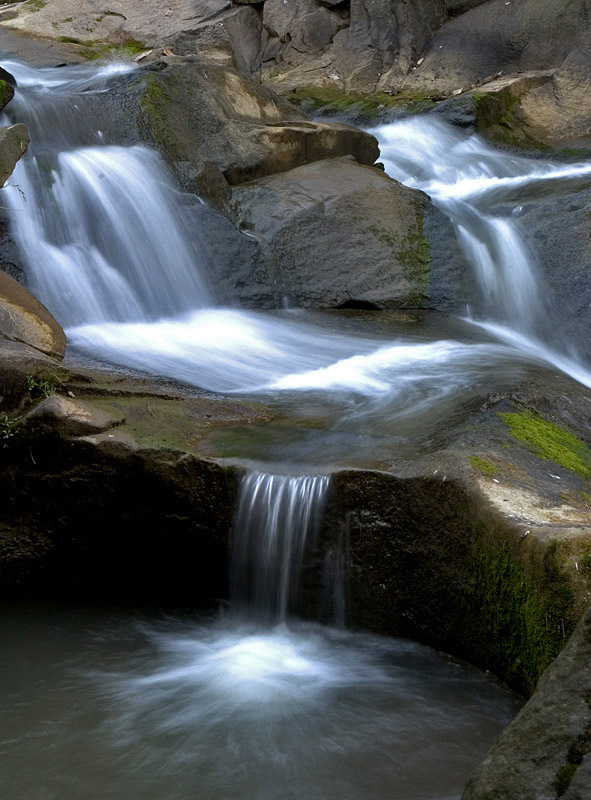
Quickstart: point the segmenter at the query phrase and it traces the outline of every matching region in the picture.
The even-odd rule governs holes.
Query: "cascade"
[[[492,213],[498,203],[515,204],[530,191],[551,191],[551,186],[575,185],[591,173],[590,165],[559,165],[498,154],[476,137],[467,137],[439,120],[423,116],[376,129],[388,173],[405,184],[424,190],[452,221],[481,291],[482,303],[474,320],[476,341],[418,341],[400,336],[393,340],[369,330],[353,334],[335,322],[331,329],[298,313],[266,314],[214,307],[207,283],[207,264],[183,229],[181,201],[157,156],[142,146],[120,146],[117,134],[90,99],[107,91],[110,79],[134,69],[128,66],[76,67],[41,70],[6,61],[19,83],[18,94],[7,110],[8,118],[28,124],[34,144],[16,169],[13,180],[20,188],[6,191],[15,236],[26,261],[31,288],[65,326],[70,346],[114,363],[175,378],[209,390],[228,392],[321,392],[327,399],[342,396],[357,414],[360,397],[388,406],[393,419],[439,405],[443,397],[454,398],[486,377],[492,366],[527,362],[548,363],[590,387],[591,375],[564,343],[532,260],[510,215]]]
[[[254,614],[256,619],[269,623],[284,623],[297,602],[305,557],[313,546],[320,526],[330,480],[325,476],[286,476],[252,472],[244,477],[241,484],[234,525],[232,553],[230,599],[240,607]]]
[[[67,779],[81,796],[129,794],[129,786],[146,799],[200,796],[211,800],[322,797],[324,800],[450,800],[457,797],[471,768],[483,755],[520,703],[488,676],[426,647],[293,619],[310,556],[330,598],[316,596],[314,606],[331,607],[332,621],[343,621],[343,554],[314,552],[329,491],[330,478],[313,475],[250,473],[242,480],[234,527],[231,602],[238,612],[196,621],[144,616],[138,624],[122,619],[84,619],[82,627],[101,631],[90,644],[65,617],[46,629],[59,632],[59,654],[49,668],[43,662],[31,665],[31,674],[13,670],[20,715],[29,714],[29,732],[21,732],[9,706],[0,709],[0,747],[9,768],[0,776],[0,789],[29,784],[49,796],[64,790],[55,762],[67,764]],[[437,183],[424,164],[421,182],[409,155],[387,158],[391,174],[428,191],[454,221],[469,259],[474,264],[483,295],[482,320],[497,331],[477,341],[390,339],[374,332],[324,326],[297,314],[258,314],[214,307],[205,274],[206,267],[179,223],[179,199],[158,157],[144,147],[121,147],[92,115],[80,121],[75,107],[84,94],[105,91],[112,68],[39,71],[8,63],[22,89],[8,111],[38,134],[13,179],[23,192],[10,191],[10,208],[16,237],[25,255],[32,287],[66,327],[70,344],[114,362],[170,376],[214,391],[278,394],[312,392],[345,399],[347,413],[369,412],[357,399],[370,400],[380,413],[386,405],[395,424],[480,384],[492,365],[532,358],[549,362],[559,343],[545,341],[543,301],[533,302],[527,320],[518,320],[521,302],[536,287],[531,262],[509,221],[489,218],[468,200],[481,186],[446,202],[447,181],[437,195]],[[379,133],[383,141],[405,136],[398,125]],[[22,698],[32,685],[39,694],[22,710]],[[9,648],[5,660],[10,665],[21,657],[19,647]],[[584,369],[573,360],[572,370],[586,381]],[[519,330],[519,345],[503,333]],[[52,698],[45,716],[40,698]]]

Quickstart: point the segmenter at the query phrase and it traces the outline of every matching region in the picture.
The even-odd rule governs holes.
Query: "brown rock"
[[[25,421],[39,423],[58,431],[65,436],[88,436],[94,434],[99,434],[121,423],[122,419],[118,419],[98,409],[90,407],[79,401],[58,395],[54,395],[46,398],[40,403],[26,416]]]
[[[25,343],[43,353],[60,359],[64,356],[66,341],[65,335],[61,327],[46,308],[26,289],[4,272],[0,272],[0,338]]]

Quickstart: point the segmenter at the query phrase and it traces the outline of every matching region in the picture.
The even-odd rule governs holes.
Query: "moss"
[[[182,150],[181,144],[170,128],[168,111],[173,101],[168,90],[163,84],[158,75],[149,73],[144,80],[144,89],[140,101],[140,106],[149,130],[153,137],[164,152],[174,159]]]
[[[28,0],[25,4],[26,9],[30,12],[33,13],[41,11],[47,4],[47,0]]]
[[[125,43],[122,49],[128,55],[132,57],[137,55],[147,49],[147,45],[143,42],[136,40],[130,40]]]
[[[334,86],[302,86],[291,90],[283,95],[290,101],[311,111],[317,111],[321,109],[324,113],[335,114],[356,111],[369,118],[375,118],[384,110],[399,108],[415,112],[426,109],[434,105],[433,94],[426,92],[415,92],[401,91],[393,94],[382,91],[371,94],[366,94],[355,92],[349,92]]]
[[[476,455],[468,455],[468,461],[472,467],[483,474],[483,475],[493,477],[498,474],[498,469],[495,465]]]
[[[571,744],[567,753],[566,762],[557,773],[554,785],[557,797],[563,796],[568,789],[583,759],[591,750],[591,726],[588,726]]]
[[[533,691],[539,677],[561,651],[575,624],[573,619],[574,595],[558,564],[558,544],[555,540],[547,549],[541,564],[536,562],[528,571],[525,565],[506,543],[495,549],[486,546],[481,537],[475,547],[475,567],[476,603],[479,607],[478,613],[483,618],[485,637],[503,674],[512,684],[524,682],[527,691]]]
[[[506,89],[489,93],[473,92],[473,98],[476,115],[476,127],[479,132],[486,136],[489,140],[515,148],[522,149],[532,149],[546,153],[549,149],[547,145],[531,137],[521,126],[519,120],[520,101],[511,86]]]
[[[422,207],[416,211],[415,225],[410,227],[406,235],[402,236],[377,225],[370,226],[369,231],[375,235],[378,239],[392,249],[394,259],[400,265],[404,278],[409,282],[411,289],[407,297],[406,305],[416,307],[423,307],[429,296],[428,290],[430,275],[431,255],[429,243],[423,233]]]
[[[591,479],[591,449],[573,434],[558,426],[529,411],[513,413],[500,413],[500,416],[509,428],[513,438],[524,445],[541,459],[551,461],[572,472],[583,479]]]
[[[3,109],[10,101],[14,96],[14,90],[13,86],[6,81],[0,79],[0,109]]]

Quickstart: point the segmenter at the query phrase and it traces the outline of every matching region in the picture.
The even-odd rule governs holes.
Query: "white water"
[[[520,202],[591,185],[591,163],[562,164],[510,155],[493,149],[478,137],[457,129],[434,116],[420,116],[373,130],[380,143],[381,157],[389,174],[406,185],[424,191],[454,224],[460,243],[480,289],[482,298],[477,320],[490,323],[489,332],[496,332],[498,325],[516,334],[509,342],[518,350],[541,361],[546,361],[589,386],[591,375],[581,364],[573,365],[573,359],[559,357],[570,347],[561,334],[561,320],[552,309],[552,300],[537,271],[534,254],[528,251],[512,212]],[[553,354],[550,359],[545,358],[550,350]],[[531,342],[540,343],[533,348]]]
[[[306,557],[310,559],[324,510],[330,479],[325,476],[307,476],[271,475],[253,471],[242,479],[234,524],[230,600],[247,613],[263,623],[284,623],[300,597],[302,571]],[[321,584],[318,575],[315,584]]]
[[[15,235],[26,260],[32,288],[67,328],[69,344],[99,358],[181,380],[210,390],[230,392],[321,392],[330,395],[360,395],[388,404],[402,415],[463,391],[479,370],[484,376],[491,365],[529,360],[554,366],[591,387],[591,374],[566,351],[539,284],[533,262],[508,214],[498,218],[485,209],[492,203],[511,201],[533,183],[537,192],[556,181],[581,181],[590,171],[589,165],[561,166],[498,154],[475,137],[467,138],[439,121],[423,116],[376,130],[389,174],[409,185],[425,190],[452,219],[483,294],[480,321],[489,322],[487,342],[390,340],[329,329],[322,323],[303,321],[297,314],[273,315],[213,308],[206,282],[206,264],[180,228],[178,198],[158,157],[142,147],[122,147],[111,142],[92,100],[107,92],[109,78],[130,69],[113,66],[94,72],[87,67],[37,70],[6,62],[21,86],[8,112],[31,126],[34,145],[18,166],[12,182],[22,187],[4,192],[11,206]],[[516,333],[494,342],[501,328]]]
[[[169,618],[146,614],[130,618],[129,612],[7,607],[0,610],[0,679],[3,701],[0,705],[0,795],[11,800],[62,798],[69,800],[279,800],[458,800],[468,773],[519,708],[520,701],[486,675],[450,657],[414,643],[346,632],[308,623],[262,629],[223,620]]]

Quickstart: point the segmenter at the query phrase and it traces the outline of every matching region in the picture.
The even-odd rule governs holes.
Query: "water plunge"
[[[0,653],[0,674],[8,690],[0,712],[0,751],[7,764],[0,777],[0,789],[15,800],[58,795],[74,791],[77,800],[128,795],[149,800],[182,800],[193,796],[209,800],[269,800],[304,797],[325,800],[453,800],[458,798],[468,773],[519,707],[517,698],[485,674],[425,646],[299,621],[288,613],[297,604],[302,574],[313,549],[329,484],[327,477],[250,474],[243,479],[234,530],[232,607],[230,613],[202,619],[143,615],[130,623],[128,614],[32,608],[7,609]],[[44,659],[31,658],[29,648],[43,649]]]

